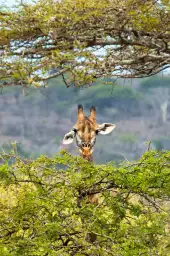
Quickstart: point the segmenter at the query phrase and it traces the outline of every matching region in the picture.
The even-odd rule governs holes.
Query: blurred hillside
[[[95,105],[97,109],[97,123],[108,122],[116,123],[116,128],[112,134],[97,137],[94,156],[96,162],[103,163],[110,161],[118,161],[126,159],[130,160],[138,158],[147,148],[146,142],[151,140],[153,148],[160,149],[170,149],[170,77],[166,76],[155,76],[148,79],[136,80],[130,81],[126,80],[125,83],[121,80],[116,82],[109,80],[112,84],[106,84],[101,81],[89,88],[67,88],[61,79],[52,79],[49,83],[49,87],[38,90],[34,89],[27,89],[23,92],[20,88],[7,88],[3,89],[0,95],[0,149],[6,151],[10,150],[10,143],[16,141],[18,153],[25,157],[35,157],[42,153],[44,154],[51,155],[63,148],[67,148],[73,154],[79,154],[75,145],[70,145],[66,146],[62,145],[62,141],[64,134],[70,130],[76,121],[77,104],[82,103],[88,116],[90,105]]]

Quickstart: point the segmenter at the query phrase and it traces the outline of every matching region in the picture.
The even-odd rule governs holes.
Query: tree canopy
[[[169,67],[170,61],[170,11],[169,0],[146,0],[142,1],[130,0],[63,0],[59,1],[51,0],[39,0],[32,4],[22,4],[10,10],[2,7],[0,13],[1,24],[0,27],[0,50],[1,56],[0,69],[0,73],[1,86],[16,84],[24,86],[32,85],[39,86],[44,82],[50,78],[62,75],[67,86],[76,85],[80,86],[85,84],[90,85],[99,78],[108,76],[127,77],[131,78],[140,77],[146,77],[157,73]]]
[[[1,153],[0,180],[0,251],[2,256],[28,255],[33,256],[58,255],[67,256],[71,255],[102,256],[106,255],[123,256],[140,255],[165,256],[169,251],[170,240],[169,231],[170,218],[169,214],[170,184],[170,152],[150,151],[146,152],[137,162],[126,162],[119,166],[111,162],[106,165],[97,165],[88,162],[79,157],[73,157],[64,151],[52,158],[41,156],[35,160],[21,159],[13,152],[9,154]],[[98,193],[97,199],[92,201],[91,195]]]

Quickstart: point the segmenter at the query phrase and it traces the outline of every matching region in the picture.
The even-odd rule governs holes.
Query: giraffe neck
[[[92,155],[86,156],[82,154],[80,156],[87,160],[87,161],[92,162],[93,162],[93,156]]]

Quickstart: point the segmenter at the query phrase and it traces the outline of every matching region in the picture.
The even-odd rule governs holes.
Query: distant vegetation
[[[154,76],[148,79],[145,79],[141,84],[140,89],[142,90],[149,91],[154,88],[162,87],[165,88],[169,88],[170,90],[170,77],[165,75],[160,76],[156,75],[158,76]],[[148,87],[148,83],[149,81],[149,85]]]
[[[42,88],[38,90],[31,88],[25,89],[22,91],[20,87],[16,88],[10,87],[3,89],[0,98],[0,104],[1,150],[9,150],[11,142],[17,141],[18,152],[21,156],[34,158],[42,153],[44,153],[50,156],[64,147],[61,142],[64,135],[74,124],[76,120],[77,104],[82,103],[87,114],[90,106],[95,105],[97,109],[97,119],[99,123],[104,122],[114,122],[117,126],[113,133],[107,136],[98,136],[94,154],[95,158],[98,163],[104,163],[108,161],[121,161],[125,159],[136,159],[145,151],[147,147],[145,143],[151,140],[153,148],[160,149],[169,149],[169,142],[167,144],[165,138],[169,141],[170,133],[169,127],[170,123],[170,96],[169,92],[170,88],[170,77],[156,76],[142,81],[135,80],[132,85],[128,80],[124,83],[120,80],[116,82],[110,78],[106,80],[100,80],[92,86],[84,89],[75,87],[67,88],[63,83],[62,78],[50,79],[48,88]],[[72,145],[67,148],[73,155],[78,154],[76,147]]]

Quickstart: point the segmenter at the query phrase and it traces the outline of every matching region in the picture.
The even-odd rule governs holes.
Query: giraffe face
[[[75,135],[76,143],[82,156],[85,158],[86,158],[90,157],[93,152],[93,148],[95,144],[96,140],[96,124],[91,120],[87,117],[84,117],[84,119],[78,121],[75,127]]]
[[[104,123],[100,125],[96,123],[96,110],[94,106],[90,108],[90,114],[88,117],[84,116],[83,109],[83,108],[80,104],[78,107],[78,117],[77,122],[74,126],[70,132],[65,135],[63,140],[63,144],[68,144],[72,143],[75,139],[81,155],[82,155],[82,157],[88,160],[91,159],[93,151],[94,146],[96,141],[96,136],[99,134],[107,134],[111,132],[115,127],[115,125],[110,123]]]

